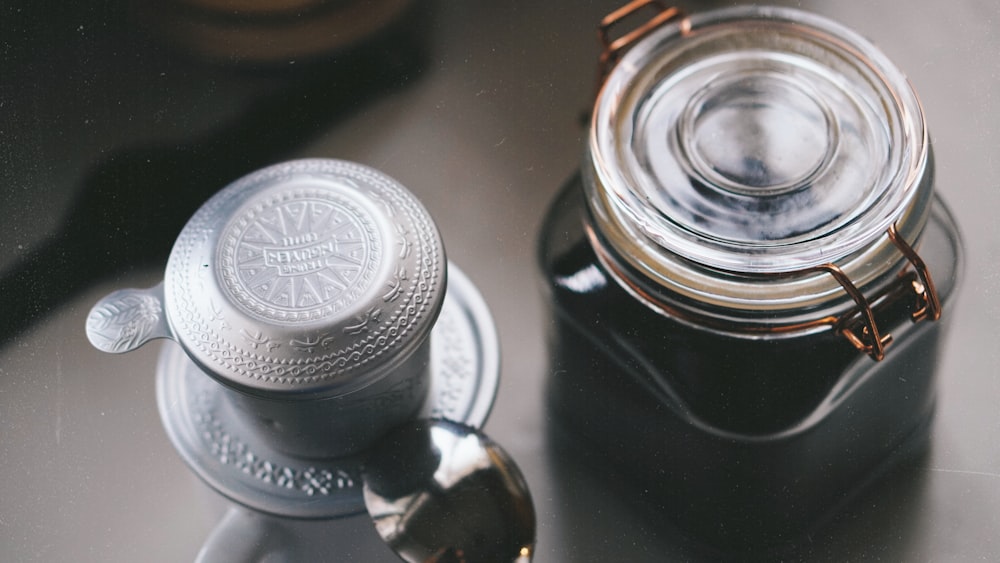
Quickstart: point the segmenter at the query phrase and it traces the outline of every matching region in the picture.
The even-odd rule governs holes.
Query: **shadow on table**
[[[287,157],[296,148],[382,94],[404,87],[418,77],[427,57],[425,12],[421,18],[405,17],[348,50],[290,71],[262,71],[274,89],[250,104],[247,110],[221,127],[179,145],[134,146],[121,149],[94,164],[82,178],[60,229],[46,238],[29,253],[0,274],[0,309],[5,319],[0,325],[0,344],[5,343],[84,288],[116,272],[164,261],[177,234],[196,209],[215,192],[242,175]],[[219,74],[248,72],[240,69],[225,69]],[[18,57],[8,58],[18,64]]]

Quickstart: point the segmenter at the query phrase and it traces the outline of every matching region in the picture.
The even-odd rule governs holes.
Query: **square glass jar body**
[[[609,464],[679,525],[708,544],[725,549],[761,548],[791,543],[817,527],[889,469],[926,450],[935,401],[935,371],[949,315],[936,322],[912,322],[913,303],[904,300],[880,310],[879,326],[894,337],[884,360],[876,362],[833,329],[776,337],[747,337],[699,327],[654,309],[623,287],[596,254],[586,230],[591,226],[579,177],[572,178],[553,205],[542,229],[539,256],[550,310],[548,402],[556,425],[596,464]],[[952,301],[961,271],[961,241],[955,224],[941,200],[935,199],[920,241],[921,254],[934,275],[944,308]]]

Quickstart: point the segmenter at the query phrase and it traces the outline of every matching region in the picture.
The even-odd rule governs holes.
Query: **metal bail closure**
[[[687,15],[679,8],[668,5],[660,0],[634,0],[604,17],[598,27],[598,37],[603,49],[599,59],[598,74],[595,88],[600,89],[611,70],[618,61],[624,52],[653,30],[669,22],[679,19],[686,19]],[[616,39],[611,39],[609,34],[610,30],[623,20],[649,5],[658,12],[642,24]],[[690,26],[682,23],[682,27]]]
[[[859,350],[866,353],[875,361],[882,361],[885,356],[885,349],[892,341],[892,335],[887,333],[883,336],[879,331],[871,303],[843,271],[836,265],[830,263],[818,266],[814,270],[830,273],[855,302],[862,321],[859,332],[849,321],[855,317],[853,312],[842,317],[837,321],[841,334]],[[928,268],[915,250],[899,235],[895,223],[886,231],[889,239],[912,265],[918,279],[900,277],[904,282],[908,282],[918,298],[918,308],[911,316],[913,323],[926,319],[934,322],[941,317],[941,304]]]
[[[919,280],[912,281],[912,286],[920,301],[920,308],[912,314],[912,320],[916,322],[925,319],[936,321],[941,318],[941,303],[928,268],[916,251],[899,236],[895,223],[886,232],[893,243],[913,266]]]

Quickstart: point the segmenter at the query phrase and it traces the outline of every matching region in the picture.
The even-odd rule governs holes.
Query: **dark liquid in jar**
[[[712,545],[724,548],[774,546],[794,541],[823,521],[874,478],[903,459],[924,450],[935,402],[934,375],[943,326],[942,321],[914,323],[909,319],[915,304],[903,299],[879,311],[879,326],[894,335],[883,362],[875,362],[832,329],[795,337],[752,339],[725,335],[685,325],[648,307],[623,289],[600,263],[583,231],[586,214],[580,177],[572,179],[553,205],[542,231],[540,258],[551,308],[548,400],[556,422],[577,445],[590,452],[595,471],[605,471],[596,464],[609,463],[682,527]],[[921,253],[934,275],[942,301],[947,301],[955,286],[960,264],[958,233],[944,206],[937,200],[921,244]]]

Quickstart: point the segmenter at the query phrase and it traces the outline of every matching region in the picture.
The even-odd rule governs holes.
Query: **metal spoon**
[[[494,442],[475,429],[447,420],[419,420],[399,428],[381,440],[369,457],[363,474],[365,503],[378,532],[390,547],[404,560],[411,563],[470,563],[529,562],[533,554],[536,522],[535,513],[526,482],[513,460]]]

